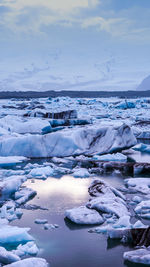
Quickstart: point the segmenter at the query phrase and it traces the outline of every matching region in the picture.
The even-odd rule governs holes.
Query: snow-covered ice
[[[49,267],[49,265],[46,261],[45,259],[39,258],[27,258],[29,259],[24,259],[20,261],[10,264],[7,265],[7,267],[36,267],[34,266],[39,267]]]
[[[95,210],[89,209],[84,206],[80,206],[82,207],[75,208],[68,210],[66,210],[65,215],[65,216],[73,222],[77,224],[86,224],[84,225],[93,224],[102,224],[104,221],[102,216]]]

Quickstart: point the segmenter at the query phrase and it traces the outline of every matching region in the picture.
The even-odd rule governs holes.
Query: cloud
[[[8,30],[13,33],[21,33],[29,35],[47,34],[46,28],[51,26],[68,27],[75,27],[79,29],[91,29],[98,32],[98,34],[104,32],[108,34],[113,38],[117,37],[121,40],[133,41],[148,42],[150,39],[150,28],[148,24],[150,13],[149,8],[133,7],[124,8],[117,10],[114,9],[111,1],[97,0],[0,0],[0,13],[2,17],[0,23],[0,27],[6,28],[6,33]],[[106,1],[108,5],[105,5]]]

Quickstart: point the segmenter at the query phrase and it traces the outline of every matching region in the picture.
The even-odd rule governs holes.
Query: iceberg
[[[34,266],[39,267],[48,267],[49,265],[46,261],[45,259],[39,258],[29,258],[27,259],[26,259],[10,264],[7,265],[7,267],[36,267]]]
[[[0,157],[0,167],[7,167],[15,165],[18,163],[20,163],[24,161],[29,160],[25,157],[21,156],[8,156],[6,157]]]
[[[88,155],[95,154],[103,154],[116,152],[126,148],[129,148],[136,144],[136,139],[131,130],[130,127],[125,124],[118,124],[114,126],[111,125],[95,127],[96,126],[88,126],[87,128],[65,129],[60,132],[52,133],[44,135],[36,135],[22,136],[7,138],[0,140],[0,156],[21,156],[33,158],[54,157],[62,157],[76,155],[84,154]]]
[[[0,247],[0,263],[7,264],[9,264],[20,260],[20,257],[16,255],[12,252],[8,251],[3,247]]]
[[[65,216],[73,222],[77,224],[85,225],[96,224],[102,224],[104,221],[103,217],[95,210],[89,209],[84,206],[80,206],[82,207],[75,208],[68,210],[66,210],[65,215]]]
[[[93,158],[94,160],[105,161],[113,161],[126,162],[127,160],[127,156],[126,156],[121,153],[117,153],[115,154],[110,154],[104,155],[98,156],[100,155],[94,155]]]
[[[140,248],[142,249],[138,249],[131,251],[125,252],[123,255],[124,260],[131,261],[129,262],[139,263],[147,265],[150,265],[150,248]]]
[[[10,176],[6,178],[2,181],[0,181],[0,191],[1,195],[10,195],[14,193],[19,189],[23,182],[24,182],[28,179],[24,176],[20,176],[14,175],[15,176]]]

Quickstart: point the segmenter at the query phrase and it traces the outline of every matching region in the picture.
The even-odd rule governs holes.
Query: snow
[[[146,265],[150,265],[150,248],[140,248],[142,249],[138,249],[131,251],[125,252],[123,255],[124,260],[127,260],[131,262],[144,264]]]
[[[80,206],[82,207],[75,208],[68,210],[66,210],[65,215],[65,216],[73,222],[77,224],[86,224],[84,225],[93,224],[102,224],[104,221],[102,217],[96,210],[92,210],[85,207],[86,206]]]
[[[45,259],[39,258],[29,258],[27,259],[26,259],[10,264],[7,265],[7,267],[36,267],[34,266],[39,267],[48,267],[49,265],[46,261]]]

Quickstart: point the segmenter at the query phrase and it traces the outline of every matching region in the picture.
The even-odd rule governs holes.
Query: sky
[[[0,91],[33,90],[43,91],[46,90],[80,90],[134,90],[143,79],[150,74],[150,66],[149,68],[150,56],[149,48],[150,42],[150,0],[0,0]]]

